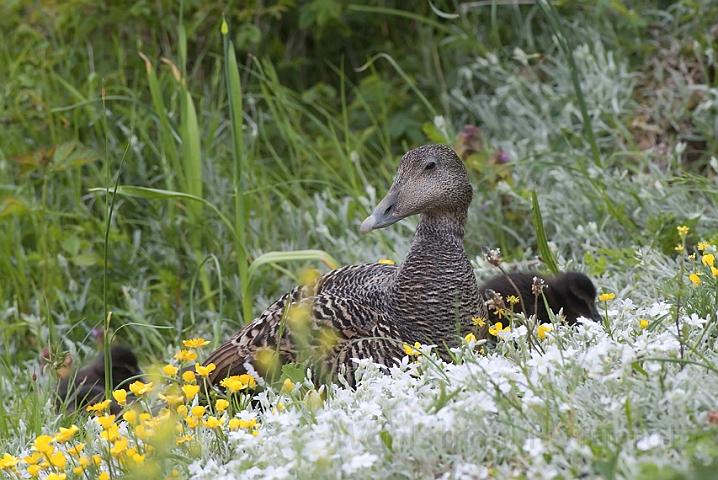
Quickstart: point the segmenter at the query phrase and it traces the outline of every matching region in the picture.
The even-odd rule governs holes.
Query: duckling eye
[[[430,170],[434,169],[436,165],[434,161],[430,162],[426,165],[425,170]]]

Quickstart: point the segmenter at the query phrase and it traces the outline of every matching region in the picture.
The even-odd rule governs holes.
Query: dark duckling
[[[65,413],[70,414],[78,410],[82,410],[89,405],[103,401],[105,397],[105,367],[104,356],[101,352],[93,363],[78,370],[76,374],[62,379],[57,392],[57,406],[59,411],[65,405]],[[111,347],[110,353],[112,362],[112,389],[123,388],[127,389],[131,379],[142,374],[135,354],[129,347],[116,345]],[[117,414],[121,412],[121,407],[113,400],[110,406],[111,414]]]
[[[316,371],[334,376],[344,370],[346,381],[353,385],[354,358],[372,358],[375,362],[390,365],[406,355],[401,342],[413,345],[417,342],[438,344],[441,355],[449,357],[442,345],[456,346],[458,336],[474,332],[479,339],[485,337],[486,330],[476,331],[472,318],[488,316],[463,244],[467,214],[473,193],[465,167],[452,149],[442,145],[427,145],[407,152],[402,159],[396,177],[387,194],[361,226],[362,234],[391,225],[411,215],[421,215],[415,237],[405,260],[400,266],[377,263],[347,266],[324,274],[314,284],[295,288],[283,296],[211,354],[203,364],[217,366],[208,379],[215,386],[228,376],[248,373],[268,377],[282,364],[298,361],[308,356],[315,359]]]
[[[520,301],[511,307],[506,299],[511,295],[522,298],[527,312],[527,317],[536,313],[539,323],[546,323],[550,321],[542,295],[538,297],[537,312],[534,308],[536,304],[533,291],[534,277],[543,280],[545,286],[543,291],[551,311],[556,315],[562,308],[568,325],[574,325],[578,317],[584,317],[600,322],[601,318],[596,307],[596,289],[590,278],[584,274],[576,272],[567,272],[554,277],[546,277],[536,273],[528,272],[517,272],[508,274],[518,289],[518,294],[505,275],[499,275],[490,279],[479,287],[481,293],[489,302],[491,296],[489,290],[499,293],[503,299],[505,306],[518,313],[523,311]],[[489,307],[489,323],[493,324],[500,320],[494,312],[494,308]]]

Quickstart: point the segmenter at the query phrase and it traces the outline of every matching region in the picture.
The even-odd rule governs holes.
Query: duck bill
[[[360,228],[361,234],[366,234],[374,230],[388,226],[404,218],[403,216],[395,215],[396,204],[398,200],[400,191],[392,188],[375,209],[371,215],[364,220]]]
[[[598,311],[594,306],[591,311],[591,319],[596,322],[601,323],[602,321],[601,315],[600,315]]]

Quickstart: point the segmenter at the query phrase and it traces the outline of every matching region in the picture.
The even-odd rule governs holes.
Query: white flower
[[[696,313],[694,313],[689,316],[684,316],[682,319],[683,323],[688,325],[695,326],[702,328],[703,324],[707,322],[707,320],[699,317]]]
[[[365,468],[370,468],[375,463],[379,456],[372,454],[368,453],[364,453],[359,455],[352,457],[350,461],[342,465],[342,470],[349,475],[354,474],[357,470]]]
[[[640,451],[646,451],[661,446],[663,443],[661,435],[656,432],[637,441],[636,446]]]
[[[324,440],[318,439],[309,442],[305,445],[302,451],[304,456],[311,462],[315,462],[322,458],[328,457],[328,451],[327,444]]]
[[[540,438],[529,438],[524,442],[523,449],[526,452],[532,457],[536,457],[542,454],[544,450],[544,446]]]

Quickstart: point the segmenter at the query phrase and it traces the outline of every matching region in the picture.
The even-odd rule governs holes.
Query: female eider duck
[[[517,297],[521,296],[528,315],[537,314],[539,323],[546,323],[550,320],[542,295],[536,303],[533,291],[534,277],[544,281],[544,287],[543,291],[550,309],[554,314],[558,314],[561,308],[569,326],[575,324],[578,317],[584,317],[600,322],[601,319],[596,307],[596,289],[590,278],[584,274],[576,272],[569,272],[550,278],[531,272],[518,272],[508,274],[517,288],[518,292],[504,275],[497,276],[482,284],[479,289],[490,304],[492,295],[489,290],[500,293],[507,307],[517,313],[523,311],[520,301],[511,308],[505,298],[512,295]],[[499,320],[493,308],[489,307],[489,320],[492,324]]]
[[[403,156],[396,177],[387,194],[374,211],[361,225],[362,234],[388,226],[408,216],[419,214],[420,219],[413,242],[405,260],[400,266],[378,263],[346,266],[324,274],[311,285],[295,288],[283,296],[216,350],[205,360],[204,365],[214,364],[216,368],[209,377],[211,383],[217,385],[228,376],[255,372],[265,377],[275,373],[282,364],[315,358],[314,370],[321,374],[336,375],[345,369],[347,382],[354,384],[352,358],[367,359],[389,366],[405,355],[403,343],[436,344],[442,356],[449,357],[444,347],[456,345],[458,336],[474,332],[478,338],[485,338],[485,329],[477,332],[471,318],[488,316],[463,245],[467,211],[472,199],[472,188],[465,167],[453,150],[443,145],[426,145],[410,151]]]

